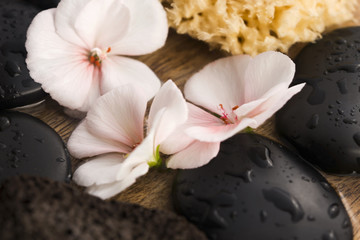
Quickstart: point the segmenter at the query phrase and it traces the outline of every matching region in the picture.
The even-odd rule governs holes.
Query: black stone
[[[26,105],[38,102],[44,99],[47,95],[42,89],[40,84],[34,82],[31,78],[25,62],[27,54],[25,47],[26,35],[28,27],[34,17],[40,10],[31,4],[20,0],[1,0],[0,3],[0,109],[7,109]]]
[[[360,27],[351,27],[336,30],[326,35],[320,40],[305,47],[295,59],[296,69],[293,85],[303,82],[307,83],[302,91],[293,97],[276,115],[276,125],[279,133],[295,146],[303,156],[307,160],[328,172],[339,173],[347,173],[360,172],[360,64]]]
[[[255,134],[239,134],[222,143],[219,154],[209,164],[197,169],[179,171],[174,184],[173,192],[175,208],[189,220],[205,232],[210,239],[224,240],[285,239],[310,240],[335,239],[352,240],[352,229],[349,217],[340,199],[328,183],[325,178],[300,157],[277,143]]]
[[[61,1],[59,0],[25,0],[23,1],[28,2],[35,5],[36,6],[42,9],[56,8],[58,4]]]
[[[205,235],[183,218],[171,212],[144,208],[138,205],[113,201],[104,201],[98,198],[88,195],[69,185],[33,177],[20,177],[10,179],[4,183],[0,191],[0,239],[5,240],[73,240],[77,239],[96,240],[168,240],[206,240]]]
[[[0,111],[0,183],[9,177],[17,175],[30,175],[46,177],[59,181],[69,181],[71,176],[71,167],[70,158],[66,148],[60,136],[50,127],[38,119],[23,113],[7,111]]]

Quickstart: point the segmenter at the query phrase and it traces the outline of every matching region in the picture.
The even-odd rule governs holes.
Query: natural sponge
[[[182,34],[186,33],[200,40],[206,41],[212,46],[219,46],[224,50],[234,54],[240,54],[244,53],[253,55],[270,50],[278,50],[286,53],[289,47],[296,42],[312,41],[321,36],[321,32],[327,27],[345,22],[351,20],[358,1],[353,0],[248,0],[161,0],[167,9],[170,26],[176,28],[178,33]]]

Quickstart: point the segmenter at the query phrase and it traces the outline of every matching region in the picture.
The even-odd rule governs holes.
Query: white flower
[[[92,157],[89,161],[79,167],[74,173],[73,180],[80,185],[87,187],[88,193],[104,198],[108,198],[120,192],[135,182],[136,178],[145,174],[151,165],[156,165],[159,160],[159,147],[166,138],[180,125],[186,121],[188,112],[185,100],[180,91],[172,81],[168,81],[162,87],[155,97],[150,109],[146,133],[144,138],[144,117],[147,104],[147,100],[141,90],[130,85],[113,90],[99,98],[89,111],[86,117],[74,131],[69,139],[68,146],[71,154],[77,158]]]
[[[197,105],[189,104],[189,117],[187,122],[161,146],[161,151],[168,154],[176,153],[168,162],[168,167],[175,168],[192,168],[201,166],[207,163],[216,156],[219,150],[220,143],[247,127],[256,128],[262,124],[286,103],[289,99],[303,88],[304,84],[297,85],[289,88],[295,72],[295,66],[291,59],[285,55],[278,52],[265,52],[253,58],[247,55],[234,56],[220,59],[209,64],[189,79],[184,90],[186,99]],[[196,106],[203,107],[206,111]]]
[[[41,83],[44,90],[50,94],[52,98],[68,108],[86,112],[99,96],[123,84],[134,83],[143,86],[148,97],[153,96],[160,87],[160,81],[152,71],[144,64],[136,60],[121,55],[139,55],[151,53],[164,45],[168,31],[166,14],[158,0],[62,0],[56,9],[45,10],[36,16],[28,29],[26,47],[28,53],[26,62],[32,78],[37,82]]]

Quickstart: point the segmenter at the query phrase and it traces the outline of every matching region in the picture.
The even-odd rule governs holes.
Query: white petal
[[[110,138],[106,138],[100,137],[95,134],[91,133],[88,128],[86,120],[81,122],[77,127],[72,133],[67,144],[69,151],[71,155],[77,158],[82,158],[95,156],[101,154],[113,152],[124,153],[129,153],[132,149],[128,146],[118,141],[113,140]]]
[[[144,163],[139,165],[135,168],[133,170],[126,178],[121,181],[116,181],[112,183],[100,185],[94,185],[88,188],[87,187],[87,192],[92,195],[105,199],[112,197],[124,190],[135,182],[137,178],[147,173],[149,168],[148,164]]]
[[[155,129],[155,145],[161,144],[176,128],[183,124],[187,120],[188,116],[188,110],[186,102],[181,92],[175,84],[170,80],[162,86],[160,90],[156,95],[152,103],[149,114],[148,121],[148,129]],[[159,128],[156,128],[153,124],[156,117],[160,110],[165,108],[165,112],[162,114],[161,121],[159,124]]]
[[[141,144],[136,147],[127,157],[124,162],[124,163],[119,171],[118,170],[117,177],[117,181],[120,181],[124,179],[138,166],[142,164],[148,164],[148,162],[152,161],[154,156],[154,131],[151,131],[149,135],[143,140]]]
[[[175,129],[176,130],[169,135],[165,140],[161,142],[160,147],[160,152],[161,152],[168,155],[173,154],[182,150],[185,148],[194,141],[194,139],[188,136],[185,132],[185,131],[188,127],[188,125],[187,124],[183,124]]]
[[[26,48],[28,52],[26,62],[32,78],[37,82],[41,84],[43,89],[50,94],[52,98],[59,102],[62,105],[72,109],[87,110],[83,107],[89,102],[93,102],[99,95],[99,82],[97,69],[88,62],[86,53],[83,49],[65,41],[56,33],[53,20],[55,9],[51,9],[39,13],[34,19],[28,30],[27,35]]]
[[[277,85],[283,83],[288,86],[291,82],[293,78],[295,71],[295,65],[289,57],[284,54],[278,52],[268,51],[270,52],[265,52],[258,55],[252,60],[248,67],[246,71],[245,79],[247,80],[246,84],[244,85],[245,89],[244,93],[246,101],[247,102],[257,99],[262,96],[272,88]]]
[[[108,0],[104,1],[96,0],[91,0],[83,7],[79,13],[74,26],[78,35],[86,42],[89,49],[91,49],[95,47],[106,50],[115,43],[123,38],[128,29],[130,18],[130,13],[128,8],[119,0]]]
[[[105,93],[109,91],[125,84],[133,84],[143,89],[146,99],[149,100],[156,94],[160,87],[160,81],[158,78],[150,68],[141,62],[133,59],[122,57],[112,56],[102,61],[102,81],[101,85],[102,93]]]
[[[143,124],[147,101],[147,100],[142,93],[141,89],[137,89],[131,85],[125,85],[120,88],[113,90],[99,98],[98,100],[88,113],[86,119],[89,131],[98,137],[115,141],[120,142],[132,148],[143,140]]]
[[[201,70],[190,78],[185,85],[184,92],[186,99],[215,113],[222,114],[219,110],[219,104],[222,104],[224,108],[229,113],[233,107],[238,106],[244,103],[244,93],[243,95],[245,81],[244,77],[246,69],[251,60],[251,57],[247,55],[240,55],[238,56],[233,56],[220,59],[213,62],[207,65]]]
[[[98,185],[112,183],[116,181],[116,175],[120,168],[124,159],[122,154],[105,154],[107,155],[102,155],[91,159],[87,162],[83,164],[74,172],[73,179],[77,184],[83,186],[88,187],[95,184]]]
[[[55,28],[57,33],[66,41],[78,45],[76,46],[88,47],[86,43],[80,38],[75,29],[75,23],[79,13],[90,1],[88,0],[63,0],[59,2],[59,3],[56,9],[55,22]]]
[[[213,158],[218,154],[220,146],[220,142],[213,142],[209,143],[197,141],[195,141],[185,149],[174,155],[170,157],[169,161],[167,163],[167,167],[177,169],[177,168],[184,169],[195,168],[200,167],[206,164]]]
[[[164,45],[168,32],[168,26],[166,14],[164,9],[158,0],[123,0],[124,4],[129,8],[131,17],[130,21],[129,30],[125,36],[112,47],[114,54],[129,55],[141,55],[150,53],[158,49]]]

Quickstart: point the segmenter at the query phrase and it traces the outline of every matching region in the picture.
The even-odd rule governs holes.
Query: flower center
[[[233,107],[230,113],[227,113],[222,104],[219,104],[219,110],[221,111],[221,115],[220,119],[227,125],[228,124],[233,124],[238,120],[238,116],[233,112],[240,107],[237,105]]]
[[[111,50],[111,47],[108,47],[108,49],[106,51],[99,48],[94,48],[90,51],[89,58],[90,63],[94,64],[95,66],[100,67],[103,60],[107,58],[107,52],[108,54]]]

